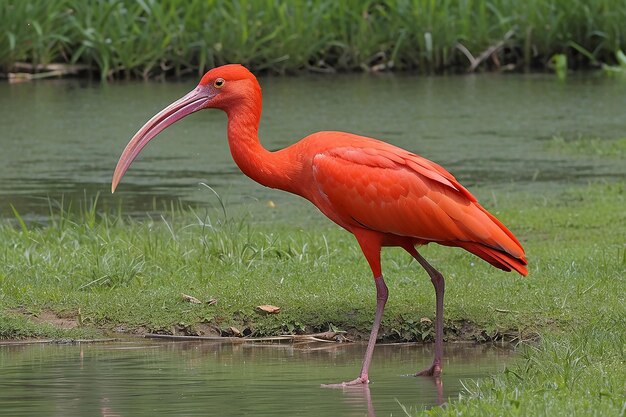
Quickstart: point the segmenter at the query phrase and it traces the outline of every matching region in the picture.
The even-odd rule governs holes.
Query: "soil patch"
[[[79,322],[78,319],[70,316],[63,316],[55,312],[48,310],[44,310],[37,313],[30,312],[23,309],[8,310],[13,314],[20,315],[34,322],[42,324],[49,324],[60,329],[73,329],[79,326]]]

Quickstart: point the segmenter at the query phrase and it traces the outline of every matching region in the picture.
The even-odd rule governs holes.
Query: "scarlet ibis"
[[[354,235],[372,271],[376,288],[376,312],[360,373],[356,379],[331,386],[344,386],[368,383],[369,368],[388,293],[382,274],[380,259],[382,246],[402,247],[427,271],[436,293],[435,348],[434,358],[431,366],[415,374],[439,377],[442,370],[444,276],[422,257],[415,248],[431,242],[465,249],[500,269],[527,275],[527,262],[524,250],[518,240],[499,220],[480,205],[472,194],[441,166],[414,153],[375,139],[337,131],[324,131],[312,134],[286,148],[272,152],[262,146],[257,134],[262,108],[261,88],[255,76],[246,68],[235,63],[212,69],[204,75],[196,88],[155,115],[132,137],[120,157],[112,179],[112,192],[116,188],[125,172],[146,144],[167,127],[196,111],[209,108],[222,109],[228,116],[228,142],[233,159],[244,174],[263,185],[296,194],[308,200],[332,221]]]

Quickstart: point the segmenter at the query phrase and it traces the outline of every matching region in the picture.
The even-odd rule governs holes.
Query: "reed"
[[[10,0],[0,3],[0,72],[11,72],[23,62],[31,64],[36,72],[50,63],[83,64],[104,79],[127,77],[151,78],[202,72],[213,66],[229,62],[240,62],[260,71],[283,73],[307,70],[327,72],[394,69],[427,73],[465,70],[474,68],[519,70],[546,69],[553,54],[564,54],[571,68],[616,64],[616,53],[625,46],[626,3],[620,0],[531,0],[523,2],[511,0],[389,0],[381,1],[367,0],[283,2],[277,0],[203,1],[166,0],[106,0],[94,2],[59,0],[28,2]]]

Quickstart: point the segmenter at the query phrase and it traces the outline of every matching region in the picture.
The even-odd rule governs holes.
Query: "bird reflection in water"
[[[345,402],[351,405],[356,409],[361,410],[366,408],[367,412],[367,417],[376,417],[376,413],[374,403],[371,392],[371,384],[363,384],[361,385],[348,385],[342,388],[343,393],[345,398]],[[444,404],[443,397],[443,380],[439,377],[428,378],[432,382],[432,397],[436,398],[436,405],[440,406]],[[419,395],[423,398],[431,396],[422,391]],[[399,408],[404,408],[404,406],[396,399]],[[418,388],[423,390],[423,385]]]

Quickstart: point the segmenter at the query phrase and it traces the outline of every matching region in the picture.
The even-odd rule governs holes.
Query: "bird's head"
[[[228,113],[240,109],[244,109],[259,118],[261,110],[261,92],[260,87],[254,75],[246,68],[238,64],[229,64],[212,69],[205,74],[197,86],[190,92],[162,110],[145,123],[130,140],[119,159],[112,180],[112,192],[114,192],[121,179],[134,160],[147,143],[172,124],[197,111],[208,108],[215,108],[223,110]]]

